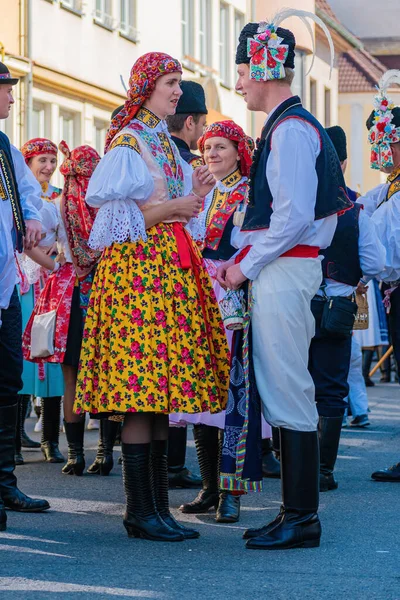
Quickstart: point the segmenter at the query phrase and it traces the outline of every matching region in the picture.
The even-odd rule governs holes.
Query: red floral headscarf
[[[131,70],[129,82],[128,98],[125,103],[123,108],[112,120],[106,136],[105,147],[106,153],[115,135],[127,125],[135,116],[142,105],[151,95],[154,90],[157,79],[162,76],[169,73],[178,72],[182,73],[182,68],[180,62],[167,54],[157,52],[152,52],[141,56],[134,64]]]
[[[242,176],[249,177],[250,169],[252,162],[252,156],[254,148],[254,142],[252,138],[246,135],[241,127],[231,120],[226,120],[214,123],[207,127],[203,135],[198,141],[198,146],[202,155],[204,155],[204,148],[206,140],[213,137],[222,137],[231,140],[237,144],[240,164],[240,169]]]
[[[25,143],[21,148],[21,152],[27,164],[31,158],[44,154],[51,154],[57,156],[57,147],[51,140],[44,138],[34,138]]]
[[[100,258],[101,252],[92,250],[88,245],[89,236],[97,211],[85,203],[85,197],[90,178],[101,158],[96,150],[87,145],[79,146],[71,152],[66,142],[62,141],[59,146],[60,151],[64,154],[65,158],[59,170],[65,178],[65,182],[62,197],[61,210],[67,233],[73,263],[78,277],[82,278],[89,274]]]

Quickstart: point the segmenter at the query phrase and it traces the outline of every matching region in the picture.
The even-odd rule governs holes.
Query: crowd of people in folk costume
[[[21,446],[32,443],[22,428],[31,396],[41,398],[42,450],[46,462],[65,462],[59,448],[61,404],[69,454],[62,473],[81,476],[85,470],[84,447],[85,412],[100,422],[98,451],[87,472],[107,476],[113,467],[113,447],[119,436],[126,506],[123,523],[129,536],[157,541],[180,541],[199,537],[199,532],[178,522],[170,512],[169,487],[202,487],[194,500],[179,507],[183,513],[204,513],[215,507],[217,522],[238,522],[243,494],[261,490],[263,477],[282,478],[282,506],[274,521],[244,532],[247,548],[272,550],[320,546],[319,493],[337,488],[334,470],[342,427],[350,404],[353,426],[368,426],[367,385],[372,357],[367,351],[361,368],[360,332],[353,334],[360,296],[369,293],[372,328],[380,339],[367,347],[389,344],[381,293],[385,294],[395,358],[400,361],[400,111],[387,96],[390,85],[400,82],[400,71],[390,71],[381,79],[368,125],[372,167],[388,174],[388,180],[360,198],[345,185],[346,139],[341,127],[324,128],[291,92],[295,63],[295,37],[281,22],[299,11],[288,9],[266,22],[246,24],[239,36],[236,57],[238,79],[236,87],[250,110],[268,115],[256,145],[237,123],[227,119],[208,125],[204,89],[196,82],[182,81],[182,67],[176,59],[159,52],[144,54],[132,67],[126,103],[114,111],[106,138],[104,158],[88,145],[73,148],[41,138],[31,139],[18,151],[0,132],[0,312],[0,531],[6,528],[6,509],[35,513],[51,508],[46,500],[33,499],[18,490],[14,464],[22,462]],[[0,62],[0,119],[8,118],[17,81]],[[200,478],[185,467],[187,425],[192,423],[200,470]],[[378,480],[400,481],[400,463],[372,474]],[[51,185],[59,150],[63,158],[60,168],[65,182],[62,190]],[[330,37],[321,20],[313,17]]]

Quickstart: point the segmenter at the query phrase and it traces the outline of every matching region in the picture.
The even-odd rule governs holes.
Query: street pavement
[[[280,506],[280,481],[264,479],[264,492],[244,497],[240,523],[231,526],[215,523],[213,513],[201,516],[181,515],[177,509],[180,504],[193,498],[197,491],[173,490],[170,495],[173,512],[181,521],[199,528],[201,539],[172,544],[150,542],[128,538],[122,524],[124,501],[120,466],[116,466],[108,478],[86,475],[80,478],[61,475],[61,465],[44,464],[39,451],[24,451],[26,465],[16,468],[21,489],[34,496],[48,498],[52,510],[42,514],[8,513],[8,530],[0,535],[0,600],[81,600],[144,598],[166,600],[256,600],[260,599],[287,600],[400,600],[400,484],[372,482],[370,472],[400,461],[400,392],[398,384],[385,384],[369,389],[371,426],[363,430],[344,428],[337,465],[338,490],[321,495],[320,515],[323,527],[321,548],[274,552],[246,551],[241,535],[245,528],[263,524],[274,517]],[[86,458],[88,466],[94,455],[97,442],[97,431],[88,431],[86,437]],[[197,470],[194,445],[190,434],[187,464]],[[27,419],[27,429],[36,440],[40,434],[33,434],[34,418]],[[66,453],[65,435],[61,435],[61,448]]]

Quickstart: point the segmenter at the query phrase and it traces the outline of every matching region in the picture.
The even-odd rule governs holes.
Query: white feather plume
[[[330,52],[330,76],[331,76],[334,64],[334,58],[335,54],[333,40],[327,27],[323,21],[315,14],[308,11],[289,8],[285,8],[276,13],[271,21],[277,28],[281,22],[290,17],[297,16],[306,26],[310,34],[312,41],[312,45],[313,55],[311,65],[307,73],[309,73],[314,63],[315,55],[315,45],[313,33],[311,26],[307,20],[310,19],[314,21],[318,25],[319,25],[324,32],[328,41]]]
[[[400,70],[396,69],[390,69],[384,73],[379,82],[378,86],[379,90],[382,94],[382,95],[386,95],[387,90],[394,84],[400,85]]]

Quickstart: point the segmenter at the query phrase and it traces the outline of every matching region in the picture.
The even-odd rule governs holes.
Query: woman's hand
[[[46,249],[44,250],[47,256],[51,256],[58,253],[58,249],[57,242],[54,242],[53,244]]]
[[[204,197],[212,190],[215,185],[216,181],[213,175],[209,170],[207,166],[202,166],[196,168],[193,173],[192,179],[193,193],[201,197]]]
[[[196,216],[201,212],[203,204],[203,200],[199,197],[194,195],[189,195],[173,200],[174,205],[173,210],[174,213],[173,218],[178,218],[182,220],[188,221],[192,218]]]
[[[216,274],[216,278],[218,282],[225,290],[227,289],[227,285],[225,280],[226,276],[226,273],[229,268],[235,264],[234,259],[232,259],[225,262],[218,267]]]

